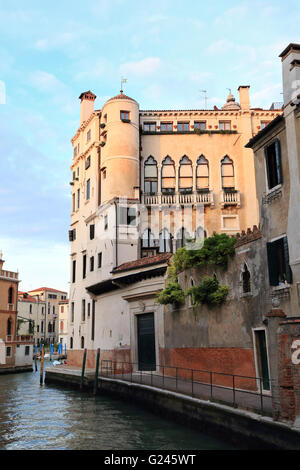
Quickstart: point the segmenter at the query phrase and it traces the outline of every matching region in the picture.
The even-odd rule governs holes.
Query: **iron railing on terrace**
[[[193,397],[231,406],[237,408],[253,411],[262,415],[272,416],[272,379],[265,377],[256,377],[212,371],[185,368],[181,367],[162,365],[157,364],[152,367],[146,364],[105,360],[101,360],[99,375],[105,377],[120,379],[134,383],[152,386],[161,389],[173,391]]]

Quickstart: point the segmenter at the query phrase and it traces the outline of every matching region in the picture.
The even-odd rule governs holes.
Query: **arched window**
[[[171,252],[171,237],[169,232],[167,229],[163,229],[160,234],[159,237],[159,252],[162,253],[167,252]]]
[[[73,349],[73,337],[70,337],[70,349]]]
[[[10,318],[8,318],[7,325],[7,335],[11,335],[12,333],[12,319]]]
[[[196,230],[195,235],[197,240],[198,239],[203,239],[207,238],[207,233],[202,226],[199,226]]]
[[[155,246],[154,240],[154,236],[150,229],[149,228],[145,230],[142,235],[142,248],[151,248]]]
[[[84,336],[82,336],[81,339],[81,347],[83,350],[84,346]]]
[[[221,161],[221,168],[222,184],[222,188],[226,190],[227,189],[234,189],[235,187],[234,174],[234,165],[232,160],[226,155]]]
[[[192,192],[193,186],[192,161],[191,163],[191,161],[185,154],[180,161],[179,165],[179,191],[182,192]]]
[[[246,263],[244,263],[242,274],[242,283],[243,293],[247,293],[251,292],[251,283],[250,279],[251,277]]]
[[[8,290],[8,304],[13,304],[13,295],[14,291],[13,287],[10,287]]]
[[[198,158],[197,162],[196,173],[196,189],[199,191],[205,191],[205,192],[209,190],[209,164],[207,159],[202,155]]]
[[[158,174],[157,163],[155,159],[151,156],[149,156],[144,165],[144,192],[148,194],[156,194],[158,189]]]
[[[175,191],[175,165],[173,160],[168,156],[163,160],[162,164],[161,175],[161,182],[162,192],[165,194],[173,194]]]
[[[176,237],[176,250],[185,246],[186,242],[186,240],[191,239],[191,237],[190,235],[184,227],[183,227],[177,232]]]

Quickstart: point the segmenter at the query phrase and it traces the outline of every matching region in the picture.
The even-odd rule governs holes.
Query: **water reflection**
[[[99,396],[95,397],[89,394],[63,388],[39,384],[39,372],[0,376],[0,449],[10,449],[81,450],[85,449],[102,450],[190,450],[213,449],[228,449],[233,448],[215,438],[210,437],[164,419],[142,409],[115,399]]]

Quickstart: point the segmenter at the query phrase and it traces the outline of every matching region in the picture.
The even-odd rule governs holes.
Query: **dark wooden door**
[[[256,332],[255,330],[256,338],[256,344],[258,360],[260,372],[260,375],[262,379],[262,387],[265,391],[270,390],[270,378],[269,373],[268,360],[266,342],[266,338],[265,331],[263,330],[257,330]]]
[[[154,317],[154,313],[143,314],[137,315],[137,321],[138,343],[138,356],[139,370],[156,370],[155,340]]]

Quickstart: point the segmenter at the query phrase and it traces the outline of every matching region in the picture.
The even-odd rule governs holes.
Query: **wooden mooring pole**
[[[37,352],[34,356],[35,369],[35,373],[38,369],[37,364]]]
[[[82,369],[80,385],[80,389],[84,388],[83,387],[84,378],[85,368],[87,352],[87,350],[85,347],[83,357]]]
[[[94,383],[94,389],[93,391],[95,396],[97,394],[98,384],[98,373],[99,369],[100,353],[100,348],[97,349],[96,364],[95,372]]]
[[[42,386],[43,382],[43,378],[44,362],[44,345],[42,345],[41,357],[40,374],[40,383]]]

